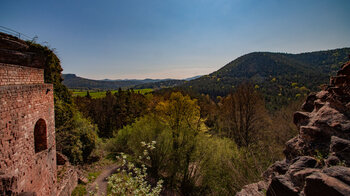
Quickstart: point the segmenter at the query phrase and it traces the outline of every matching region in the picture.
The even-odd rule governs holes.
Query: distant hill
[[[157,89],[162,88],[173,87],[184,83],[186,80],[163,79],[156,79],[132,80],[134,79],[128,80],[112,80],[108,79],[100,80],[94,80],[80,77],[74,74],[62,74],[63,82],[64,85],[71,89],[94,90],[92,89],[108,90],[112,90],[120,88],[134,88],[141,89],[148,88]]]
[[[191,78],[186,78],[181,80],[175,79],[167,79],[159,81],[147,83],[136,85],[133,87],[136,89],[149,89],[147,88],[156,89],[161,89],[175,87],[184,84],[189,81],[196,79],[202,76],[203,75],[198,75],[200,76],[189,77]]]
[[[276,106],[286,104],[290,100],[308,93],[311,91],[318,91],[320,85],[327,83],[330,75],[334,75],[335,71],[339,70],[340,66],[347,61],[350,53],[350,48],[344,48],[340,49],[296,54],[279,53],[265,52],[254,52],[242,56],[229,63],[217,71],[182,84],[180,88],[189,90],[200,93],[208,94],[213,98],[220,96],[224,96],[233,91],[240,84],[245,81],[252,83],[258,89],[262,92],[267,102],[271,102]]]
[[[188,81],[184,80],[180,80],[170,79],[168,80],[164,80],[156,82],[147,83],[136,85],[132,88],[139,89],[149,89],[147,88],[155,89],[159,89],[175,87],[186,83]]]
[[[182,80],[189,81],[202,77],[204,75],[200,75],[196,76],[184,79]]]

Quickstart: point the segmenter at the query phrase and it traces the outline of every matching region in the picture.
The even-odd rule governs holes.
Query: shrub
[[[145,164],[146,163],[142,163],[141,168],[136,167],[134,163],[127,162],[127,156],[122,152],[120,157],[116,157],[122,162],[122,170],[118,169],[121,173],[114,174],[108,178],[108,184],[110,195],[122,195],[122,196],[126,195],[155,196],[159,195],[162,189],[162,185],[163,181],[161,180],[158,181],[156,186],[152,188],[150,184],[146,181],[147,175],[147,168]],[[156,142],[152,141],[151,143],[147,143],[143,142],[141,143],[144,148],[143,155],[138,158],[139,161],[145,161],[150,160],[149,151],[152,151],[155,147]],[[126,167],[128,169],[123,169]]]
[[[89,156],[95,147],[97,136],[97,127],[88,120],[82,117],[80,113],[76,112],[71,120],[70,131],[68,131],[65,129],[57,130],[56,135],[57,145],[57,149],[67,155],[72,163],[81,163],[87,160]]]

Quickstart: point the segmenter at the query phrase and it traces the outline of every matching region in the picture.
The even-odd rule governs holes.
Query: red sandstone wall
[[[74,167],[68,164],[62,167],[65,167],[65,172],[62,179],[57,183],[57,196],[69,196],[77,185],[78,183],[78,179],[77,172]]]
[[[8,85],[29,84],[37,84],[44,83],[44,79],[43,74],[44,76],[44,70],[30,67],[21,66],[6,64],[0,63],[0,86],[4,85]]]
[[[25,85],[14,85],[0,86],[0,174],[15,176],[17,180],[14,192],[36,192],[38,196],[45,195],[56,195],[56,155],[55,138],[53,88],[52,84],[27,84]],[[45,120],[47,129],[47,137],[48,149],[35,154],[34,143],[34,129],[35,123],[41,118]],[[6,65],[7,73],[8,76],[15,76],[23,74],[25,75],[24,71],[31,71],[31,75],[25,76],[18,76],[16,81],[24,82],[28,82],[24,77],[30,78],[30,82],[43,80],[43,71],[37,69],[22,67],[13,67]],[[17,74],[8,72],[10,71],[17,71]],[[4,68],[3,63],[0,68]],[[41,78],[38,77],[40,72]]]

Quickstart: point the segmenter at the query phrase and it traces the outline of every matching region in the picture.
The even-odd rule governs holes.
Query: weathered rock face
[[[303,105],[302,111],[294,113],[294,122],[299,129],[299,135],[287,142],[284,152],[286,159],[275,163],[263,174],[264,180],[254,184],[245,186],[237,195],[241,196],[250,195],[265,195],[265,191],[267,196],[282,195],[303,195],[307,196],[328,195],[350,195],[350,61],[345,63],[335,77],[331,77],[330,84],[323,90],[317,93],[310,94]],[[258,184],[262,186],[252,186]]]
[[[43,69],[46,59],[44,55],[34,52],[28,50],[29,48],[26,42],[13,36],[0,32],[0,61],[1,63],[31,67]]]

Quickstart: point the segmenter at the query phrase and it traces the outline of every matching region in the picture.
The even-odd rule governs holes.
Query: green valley
[[[92,99],[93,98],[102,98],[106,96],[107,91],[86,91],[74,89],[70,89],[71,93],[72,91],[73,96],[77,96],[82,97],[87,96],[88,92]],[[147,89],[133,89],[132,91],[136,93],[145,94],[153,92],[153,89],[149,89],[145,88]],[[113,94],[117,93],[119,91],[117,90],[111,90],[110,92]]]

